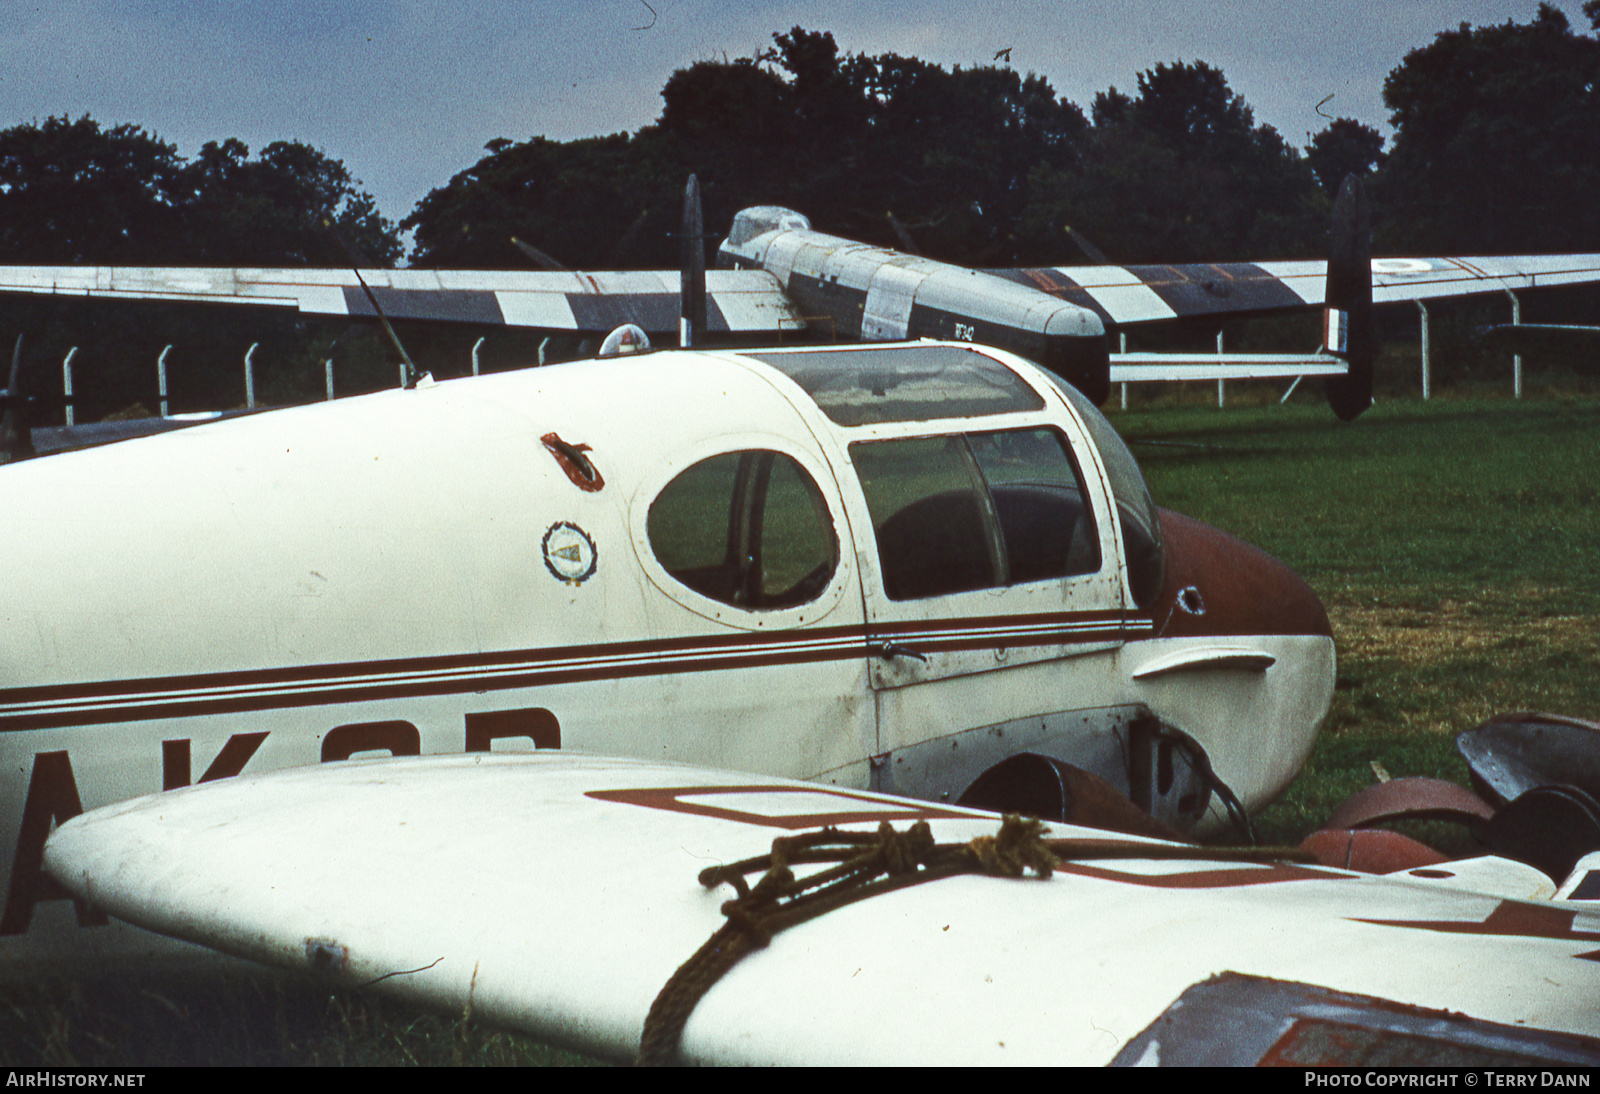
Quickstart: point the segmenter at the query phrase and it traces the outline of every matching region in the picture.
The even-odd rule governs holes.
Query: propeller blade
[[[892,211],[887,211],[885,215],[898,241],[900,250],[912,255],[921,257],[922,253],[908,230]]]
[[[685,191],[681,238],[682,244],[680,346],[686,348],[699,344],[704,334],[707,314],[705,274],[705,252],[700,188],[697,175],[690,175]]]
[[[1107,256],[1091,241],[1069,225],[1063,227],[1064,232],[1095,265],[1109,265],[1113,264]]]
[[[570,272],[568,268],[552,257],[515,236],[510,236],[510,242],[529,259],[542,269],[555,272]]]
[[[1336,201],[1333,217],[1325,294],[1329,333],[1325,348],[1346,359],[1348,370],[1346,376],[1329,378],[1325,386],[1330,406],[1341,420],[1351,421],[1371,406],[1376,337],[1372,319],[1371,236],[1368,209],[1360,179],[1352,173],[1345,178]]]
[[[398,353],[403,364],[406,378],[403,386],[408,389],[415,387],[422,374],[406,350],[374,294],[359,271],[363,267],[373,269],[377,268],[358,248],[340,232],[331,218],[324,217],[322,221],[323,225],[349,257],[353,265],[353,271],[366,298],[376,314],[387,337]]]

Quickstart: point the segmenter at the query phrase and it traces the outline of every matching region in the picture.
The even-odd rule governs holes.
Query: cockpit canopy
[[[777,206],[757,206],[742,210],[735,215],[727,240],[729,247],[741,247],[761,235],[772,231],[809,230],[812,226],[805,216],[793,210]]]
[[[865,354],[860,349],[745,352],[746,356],[775,367],[799,384],[833,422],[849,427],[895,422],[964,418],[1043,409],[1044,401],[1021,378],[994,358],[964,347],[935,343],[880,348]]]

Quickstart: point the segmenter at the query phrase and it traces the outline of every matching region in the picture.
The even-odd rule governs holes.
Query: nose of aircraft
[[[1160,516],[1166,559],[1165,585],[1153,604],[1154,640],[1129,646],[1130,679],[1139,698],[1158,718],[1182,731],[1205,751],[1214,772],[1251,811],[1265,806],[1287,786],[1306,761],[1332,699],[1336,665],[1330,624],[1325,608],[1310,587],[1288,567],[1252,545],[1179,513],[1162,510]],[[1201,827],[1218,827],[1224,819],[1218,807]]]
[[[1244,636],[1316,636],[1333,638],[1327,612],[1314,591],[1296,573],[1264,551],[1190,517],[1163,508],[1160,516],[1167,561],[1165,584],[1153,607],[1157,638]]]

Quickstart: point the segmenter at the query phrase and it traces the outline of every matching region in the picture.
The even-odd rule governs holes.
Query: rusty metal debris
[[[1359,791],[1340,804],[1329,817],[1323,827],[1334,830],[1363,828],[1398,820],[1446,820],[1469,825],[1490,820],[1494,813],[1493,807],[1470,791],[1456,784],[1433,778],[1408,777],[1394,778]]]
[[[1180,831],[1142,809],[1104,778],[1053,757],[1029,753],[1020,753],[989,769],[964,792],[958,804],[983,809],[1015,812],[1043,819],[1181,842],[1189,842]]]
[[[1457,736],[1457,748],[1468,762],[1475,793],[1445,780],[1416,777],[1386,780],[1358,792],[1336,807],[1324,826],[1300,845],[1324,864],[1369,872],[1388,872],[1447,861],[1426,846],[1391,832],[1372,831],[1372,826],[1400,820],[1445,820],[1466,825],[1489,853],[1534,867],[1560,884],[1585,855],[1600,849],[1600,724],[1543,712],[1517,712],[1497,716]],[[1387,774],[1374,762],[1374,774]]]
[[[1475,788],[1494,805],[1504,805],[1536,787],[1557,784],[1576,786],[1592,798],[1600,799],[1600,724],[1543,712],[1518,712],[1498,715],[1456,737],[1457,748],[1469,764]]]
[[[1382,829],[1324,828],[1311,834],[1299,846],[1300,850],[1310,853],[1320,865],[1366,873],[1381,874],[1435,865],[1449,861],[1446,856],[1418,841],[1395,832]]]

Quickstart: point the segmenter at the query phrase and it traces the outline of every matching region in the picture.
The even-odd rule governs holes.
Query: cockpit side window
[[[650,504],[647,536],[656,558],[674,579],[712,600],[752,610],[795,607],[817,598],[830,584],[839,562],[838,541],[825,499],[811,475],[790,456],[764,449],[725,453],[696,463],[673,479]]]
[[[1056,579],[1100,569],[1099,541],[1091,511],[1084,500],[1081,477],[1064,442],[1054,430],[1037,429],[852,443],[850,453],[872,516],[886,595],[892,600],[907,600]]]
[[[1144,609],[1150,608],[1162,590],[1166,577],[1165,555],[1158,509],[1134,457],[1106,417],[1077,388],[1050,374],[1050,379],[1078,413],[1098,450],[1116,501],[1128,568],[1129,581],[1135,604]]]

